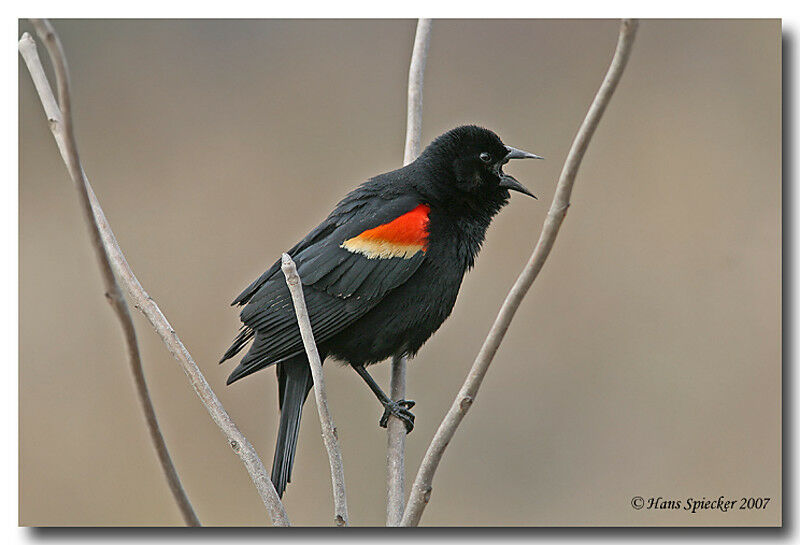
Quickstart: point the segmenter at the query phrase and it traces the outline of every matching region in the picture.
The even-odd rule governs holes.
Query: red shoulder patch
[[[341,247],[353,253],[360,253],[371,259],[398,257],[409,258],[421,251],[426,251],[428,234],[428,216],[430,209],[429,205],[421,204],[412,210],[387,223],[365,231],[355,237],[345,240]]]

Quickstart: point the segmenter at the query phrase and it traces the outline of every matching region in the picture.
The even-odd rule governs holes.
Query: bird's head
[[[438,187],[439,192],[446,193],[450,197],[461,197],[466,200],[489,201],[501,200],[504,205],[509,197],[509,189],[537,198],[530,191],[512,176],[503,172],[503,166],[512,159],[534,158],[541,159],[539,156],[505,145],[495,133],[487,129],[472,125],[456,127],[435,139],[422,153],[419,160],[433,167],[435,171],[446,174],[433,181]]]

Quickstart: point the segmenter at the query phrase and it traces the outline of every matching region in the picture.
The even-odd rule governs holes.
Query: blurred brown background
[[[643,21],[628,68],[584,160],[568,216],[552,254],[512,325],[473,408],[445,455],[423,523],[429,525],[758,525],[779,523],[781,506],[781,210],[780,25],[778,21],[686,21]],[[233,417],[270,466],[277,423],[276,380],[269,370],[226,388],[230,366],[216,363],[239,326],[229,302],[274,259],[320,221],[339,198],[368,176],[399,167],[403,153],[406,81],[414,21],[56,21],[71,65],[77,135],[86,171],[134,271],[168,317]],[[24,65],[20,60],[20,523],[24,525],[181,525],[149,440],[124,358],[119,328],[106,302],[77,201]],[[506,143],[544,155],[547,161],[515,164],[509,170],[540,197],[538,202],[516,196],[494,222],[475,270],[466,277],[453,316],[423,349],[409,369],[409,397],[417,401],[415,432],[408,437],[408,485],[436,427],[460,385],[508,289],[531,252],[547,211],[563,159],[608,65],[617,37],[617,21],[435,21],[425,82],[424,142],[461,123],[477,123],[496,130]],[[136,314],[146,373],[174,461],[201,520],[208,525],[262,525],[270,523],[248,476],[148,323]],[[342,443],[352,524],[377,525],[384,521],[385,432],[377,426],[379,406],[354,372],[326,365],[329,396]],[[328,525],[332,517],[329,474],[312,397],[306,407],[298,457],[285,503],[294,524]],[[629,505],[633,497],[772,497],[766,511],[704,512],[633,510]],[[388,386],[388,364],[374,367],[377,380]]]

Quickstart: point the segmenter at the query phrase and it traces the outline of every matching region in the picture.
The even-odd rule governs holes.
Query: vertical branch
[[[180,365],[198,396],[213,420],[224,434],[230,446],[243,462],[274,524],[280,526],[289,526],[289,519],[258,454],[230,417],[207,382],[190,354],[155,302],[143,288],[130,268],[88,180],[81,169],[81,178],[89,199],[92,216],[91,220],[101,237],[104,251],[118,280],[125,288],[135,307],[145,315],[161,338],[170,353]],[[35,85],[63,159],[69,167],[68,149],[61,119],[61,113],[48,83],[31,37],[25,33],[18,45]],[[45,30],[45,37],[50,32]]]
[[[53,99],[44,103],[50,127],[57,141],[71,177],[78,191],[81,207],[91,238],[102,276],[106,297],[120,323],[127,350],[128,361],[133,377],[138,398],[144,412],[146,424],[169,487],[187,526],[201,526],[181,483],[160,429],[144,375],[135,329],[129,309],[115,277],[91,207],[87,180],[82,168],[73,129],[69,76],[66,60],[60,40],[49,21],[33,19],[32,22],[40,38],[44,41],[55,70],[59,100],[58,106]],[[28,67],[40,96],[46,90],[52,95],[33,40],[26,32],[19,43],[19,50]]]
[[[519,305],[541,269],[552,247],[569,205],[570,197],[578,169],[590,141],[622,75],[630,54],[638,24],[637,20],[622,20],[615,53],[604,79],[574,140],[562,170],[554,197],[537,244],[530,258],[507,296],[491,329],[466,379],[447,414],[438,429],[424,457],[414,482],[402,521],[403,526],[417,526],[431,495],[433,477],[445,450],[456,430],[472,404],[482,381]]]
[[[314,337],[300,279],[295,264],[289,255],[285,253],[282,256],[282,270],[292,297],[299,328],[312,373],[315,397],[321,426],[324,444],[327,451],[329,460],[334,498],[335,522],[337,526],[347,526],[349,521],[346,498],[343,464],[335,426],[329,409],[322,365]]]
[[[387,423],[387,520],[386,525],[390,527],[399,526],[402,516],[405,500],[405,467],[404,462],[406,431],[404,423],[397,418],[390,416]],[[405,399],[406,391],[406,374],[407,358],[403,356],[395,356],[391,363],[390,394],[392,399],[396,401]]]
[[[407,122],[404,156],[404,165],[413,162],[421,151],[423,87],[424,74],[430,41],[431,19],[418,19],[408,79]],[[405,479],[404,456],[406,429],[401,420],[391,415],[387,427],[387,526],[399,526],[403,514],[405,495]],[[393,358],[391,370],[391,389],[390,394],[393,400],[398,401],[405,398],[406,380],[406,356],[397,356]]]
[[[409,69],[408,86],[407,119],[404,159],[404,165],[413,162],[421,151],[423,92],[424,73],[428,54],[432,21],[428,19],[419,19],[417,24],[412,56]]]

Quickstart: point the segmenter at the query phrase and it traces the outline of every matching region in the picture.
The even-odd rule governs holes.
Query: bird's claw
[[[401,400],[399,401],[392,401],[384,405],[385,410],[380,420],[379,425],[385,429],[388,425],[388,420],[390,416],[395,416],[403,422],[406,428],[406,433],[410,433],[413,429],[415,416],[409,411],[415,404],[415,402],[410,400]]]

